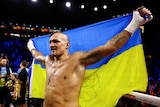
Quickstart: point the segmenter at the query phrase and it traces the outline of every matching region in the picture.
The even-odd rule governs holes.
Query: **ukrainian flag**
[[[87,67],[84,80],[79,99],[80,107],[114,107],[117,103],[120,98],[124,95],[135,90],[138,91],[146,91],[147,86],[148,82],[148,78],[145,61],[140,29],[138,29],[124,46],[114,54],[107,57],[95,64]],[[76,51],[88,51],[100,45],[104,44],[115,35],[122,31],[128,24],[130,22],[132,14],[116,18],[100,22],[82,27],[62,32],[69,36],[71,45],[69,49],[70,55]],[[44,98],[45,78],[46,80],[45,73],[45,68],[36,61],[35,60],[33,64],[32,89],[32,96]],[[36,48],[45,55],[50,54],[49,43],[48,44],[49,35],[45,35],[40,37],[34,38],[32,39],[34,43]],[[37,88],[39,86],[38,90],[33,90]]]

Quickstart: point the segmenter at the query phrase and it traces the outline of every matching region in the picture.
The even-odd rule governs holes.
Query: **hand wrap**
[[[34,46],[33,41],[30,39],[27,44],[27,46],[30,52],[32,49],[36,49]]]
[[[153,17],[150,11],[148,9],[146,10],[149,14],[150,15],[142,15],[140,14],[141,10],[139,10],[133,11],[133,14],[131,22],[129,24],[125,29],[127,31],[131,33],[132,34],[142,25],[148,22],[153,19]],[[146,9],[145,7],[144,9]],[[145,17],[147,16],[147,18]]]

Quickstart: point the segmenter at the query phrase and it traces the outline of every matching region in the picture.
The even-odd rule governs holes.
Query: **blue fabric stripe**
[[[98,46],[105,44],[106,42],[107,41],[120,32],[127,26],[131,19],[132,14],[129,14],[129,15],[116,18],[104,21],[89,25],[77,28],[70,30],[62,32],[66,34],[67,34],[70,40],[70,43],[71,45],[69,49],[69,53],[71,54],[75,52],[76,51],[88,51]],[[99,62],[93,65],[87,67],[87,69],[92,69],[97,68],[104,64],[105,64],[112,58],[133,47],[134,46],[141,44],[140,30],[141,29],[137,30],[126,44],[126,45],[114,54],[105,58]],[[49,33],[48,35],[44,35],[41,37],[33,38],[34,43],[36,48],[45,55],[46,55],[50,54],[49,43]],[[39,64],[36,60],[35,63],[35,64]],[[139,38],[135,37],[138,36],[139,36]]]

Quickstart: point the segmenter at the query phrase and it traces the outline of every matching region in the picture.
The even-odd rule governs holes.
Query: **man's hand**
[[[33,42],[30,38],[27,44],[27,46],[30,52],[32,49],[36,49],[34,46]]]
[[[149,11],[151,10],[149,10],[143,6],[142,6],[138,8],[134,11],[133,12],[132,20],[131,21],[127,27],[124,29],[132,34],[138,29],[136,28],[138,28],[142,25],[152,20],[153,18],[152,13]]]
[[[151,12],[149,11],[151,10],[149,10],[143,6],[140,7],[135,10],[137,11],[134,11],[134,13],[133,17],[138,18],[139,16],[139,20],[140,22],[141,20],[140,25],[142,25],[152,20],[153,18],[153,16]],[[137,17],[136,15],[137,13]],[[137,18],[137,20],[138,20],[138,19]]]

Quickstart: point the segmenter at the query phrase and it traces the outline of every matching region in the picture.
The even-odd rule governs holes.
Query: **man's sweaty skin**
[[[69,55],[68,49],[70,45],[67,35],[63,34],[64,33],[57,32],[51,35],[49,39],[51,53],[52,54],[48,56],[44,56],[43,54],[36,50],[31,39],[28,42],[28,47],[32,54],[35,59],[40,62],[46,66],[47,78],[46,84],[45,97],[43,106],[46,107],[79,107],[79,96],[83,81],[86,68],[86,66],[91,65],[96,63],[107,56],[112,54],[121,48],[128,40],[129,39],[136,28],[135,29],[133,25],[132,23],[129,27],[118,34],[110,40],[105,44],[87,52],[76,52],[71,55]],[[150,11],[146,10],[144,11],[142,10],[143,14],[150,14]],[[140,24],[143,21],[144,24],[144,20],[137,22],[140,19],[136,19],[136,23]],[[135,17],[142,17],[139,15]],[[133,27],[132,29],[129,28]],[[138,24],[137,27],[139,26]],[[83,45],[83,40],[82,43]]]

